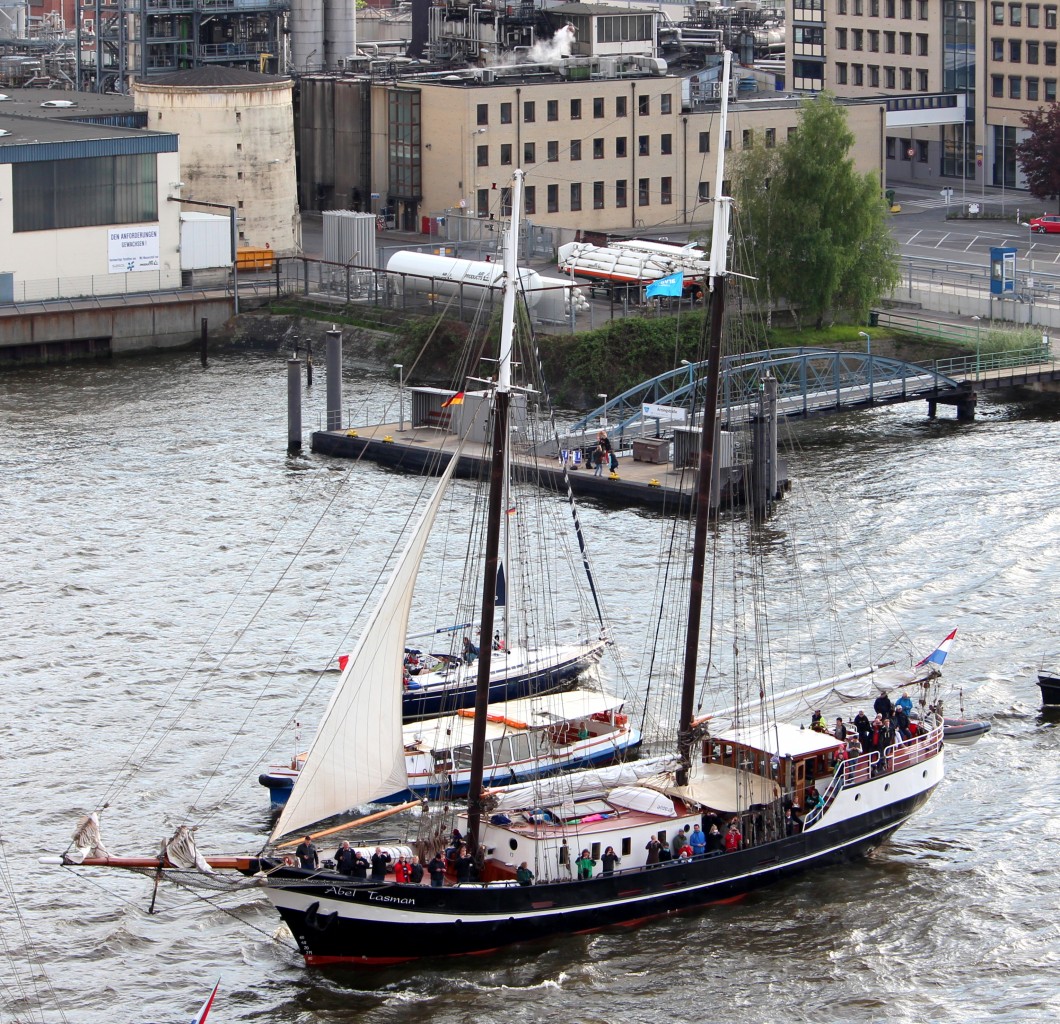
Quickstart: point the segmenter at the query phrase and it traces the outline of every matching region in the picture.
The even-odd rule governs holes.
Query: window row
[[[1025,63],[1035,65],[1041,62],[1048,66],[1057,66],[1057,41],[1041,42],[1034,40],[1023,40],[1013,39],[1007,40],[991,38],[991,57],[994,62]]]
[[[892,136],[887,136],[885,144],[886,159],[891,160],[899,159],[906,162],[910,162],[915,158],[916,162],[927,164],[929,157],[929,143],[923,140],[897,139]]]
[[[1057,78],[1022,77],[1017,75],[1009,76],[996,74],[991,76],[991,97],[999,99],[1005,98],[1035,102],[1043,101],[1049,103],[1057,102]]]
[[[1058,4],[991,2],[991,24],[998,26],[1008,25],[1012,27],[1019,27],[1056,29],[1058,24],[1057,17]]]
[[[608,116],[604,97],[595,97],[587,101],[580,98],[570,98],[568,110],[570,120],[581,120],[584,112],[591,110],[591,116],[595,119],[602,119]],[[537,121],[539,103],[533,100],[522,102],[522,123],[533,123]],[[497,116],[499,124],[512,124],[515,105],[511,102],[502,102],[498,104]],[[629,97],[624,95],[615,96],[612,109],[614,118],[628,117]],[[551,99],[544,102],[545,121],[558,122],[560,113],[560,100]],[[481,127],[490,125],[490,103],[478,103],[476,107],[476,124]],[[652,116],[652,98],[649,94],[636,96],[638,115]],[[658,96],[658,114],[667,115],[673,112],[672,96],[668,93]]]
[[[525,213],[528,217],[541,212],[553,213],[582,211],[591,194],[592,209],[598,210],[608,208],[608,194],[611,198],[610,207],[627,208],[631,198],[631,182],[625,178],[613,182],[597,181],[590,183],[573,182],[563,187],[567,205],[560,211],[561,188],[560,184],[549,184],[544,187],[529,185],[524,188]],[[652,178],[638,178],[636,182],[636,205],[642,207],[653,205]],[[657,203],[670,206],[674,201],[673,177],[665,176],[658,179]],[[484,218],[490,216],[491,189],[477,189],[477,215]],[[510,189],[506,188],[501,191],[501,215],[510,214]],[[539,210],[539,192],[543,192],[544,208]]]
[[[913,18],[914,0],[836,0],[836,13],[840,15],[852,14],[856,16],[883,17],[889,19],[894,19],[899,16],[906,21]],[[925,21],[929,20],[929,0],[915,0],[916,20]]]
[[[700,132],[698,139],[698,153],[711,153],[711,132]],[[765,148],[774,148],[777,140],[777,128],[765,128],[762,132]],[[745,150],[753,148],[755,140],[756,132],[750,129],[744,129],[742,133],[742,148]],[[730,129],[725,132],[725,150],[730,151],[733,147],[733,133]],[[787,132],[787,138],[791,139],[796,133],[796,127],[788,127]]]
[[[850,64],[840,62],[835,65],[836,85],[865,86],[890,90],[899,89],[912,92],[914,86],[914,69],[889,66]],[[929,72],[925,69],[915,69],[916,91],[926,93],[929,89]]]
[[[569,161],[580,161],[583,157],[583,140],[571,139],[563,147],[562,152]],[[527,166],[537,163],[540,146],[535,142],[524,142],[523,146],[522,165]],[[559,162],[561,154],[561,144],[559,140],[548,140],[544,146],[546,162]],[[613,156],[618,159],[629,157],[631,151],[627,137],[613,138]],[[637,136],[636,152],[638,156],[647,157],[652,155],[651,135]],[[499,146],[499,165],[504,166],[513,165],[514,146],[506,143]],[[659,136],[658,149],[659,155],[673,155],[673,137],[669,132]],[[592,159],[605,159],[607,155],[604,138],[590,139]],[[490,166],[490,146],[480,144],[476,149],[476,165],[481,168]]]
[[[836,49],[843,50],[882,52],[892,54],[899,52],[903,55],[912,55],[914,51],[914,34],[910,32],[901,32],[855,29],[844,28],[836,28]],[[925,33],[915,33],[916,56],[925,56],[929,55],[929,36]]]

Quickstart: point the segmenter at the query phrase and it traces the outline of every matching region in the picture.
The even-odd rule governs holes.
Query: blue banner
[[[659,296],[668,296],[681,297],[683,289],[683,270],[652,282],[647,287],[644,295],[648,298]]]

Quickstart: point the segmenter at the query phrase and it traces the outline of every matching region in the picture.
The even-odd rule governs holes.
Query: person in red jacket
[[[742,842],[742,838],[737,820],[734,819],[731,823],[725,838],[725,848],[726,852],[734,852],[740,849]]]

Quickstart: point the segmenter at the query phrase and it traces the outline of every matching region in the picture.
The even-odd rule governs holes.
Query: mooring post
[[[300,451],[302,447],[301,394],[300,360],[292,357],[288,361],[288,454]]]
[[[341,376],[342,360],[342,332],[334,326],[326,334],[326,378],[327,389],[326,412],[326,430],[341,430],[342,396],[342,380]]]
[[[200,358],[202,367],[205,368],[208,366],[208,318],[201,318],[200,323]]]
[[[312,387],[313,369],[312,340],[307,338],[306,374],[307,382],[306,380],[307,387]]]

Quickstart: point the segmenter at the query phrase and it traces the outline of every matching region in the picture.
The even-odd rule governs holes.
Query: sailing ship
[[[481,868],[477,883],[426,887],[391,881],[356,881],[332,871],[301,869],[282,856],[283,839],[372,796],[405,786],[404,751],[367,742],[378,732],[400,729],[400,701],[393,686],[370,718],[353,719],[358,744],[337,742],[353,709],[351,694],[333,696],[293,791],[272,832],[272,847],[262,856],[202,857],[185,828],[155,857],[115,858],[98,849],[92,827],[84,829],[68,860],[154,872],[232,869],[256,880],[289,927],[308,965],[381,965],[440,955],[481,954],[520,942],[643,922],[647,919],[727,901],[786,877],[865,854],[879,846],[925,802],[944,777],[943,724],[927,712],[915,737],[848,758],[834,738],[763,717],[713,734],[710,721],[694,712],[705,591],[709,509],[728,270],[726,266],[731,199],[719,196],[715,205],[709,276],[708,367],[702,390],[701,442],[676,729],[676,752],[670,760],[566,775],[512,789],[483,790],[491,652],[484,644],[479,660],[467,808],[461,820],[463,838]],[[515,172],[512,190],[512,222],[506,252],[501,354],[493,395],[489,520],[485,538],[480,635],[492,636],[511,388],[511,355],[518,276],[515,251],[523,172]],[[358,644],[353,660],[384,684],[400,665],[415,568],[448,476],[444,475]],[[721,848],[700,851],[695,835],[714,825],[726,835]],[[366,762],[354,759],[357,749],[373,749],[379,756]],[[725,54],[723,96],[727,95],[731,55]],[[723,103],[719,130],[724,137],[727,113]],[[725,181],[723,151],[716,179]]]
[[[485,738],[484,783],[490,785],[510,784],[564,771],[609,764],[635,756],[641,744],[641,732],[623,711],[624,699],[594,690],[578,689],[489,705]],[[404,724],[402,744],[405,756],[407,784],[405,789],[373,798],[375,803],[397,803],[413,799],[445,800],[468,793],[475,714],[468,708],[451,715]],[[259,783],[269,789],[272,806],[284,806],[305,762],[304,754],[289,765],[273,766],[259,777]]]

